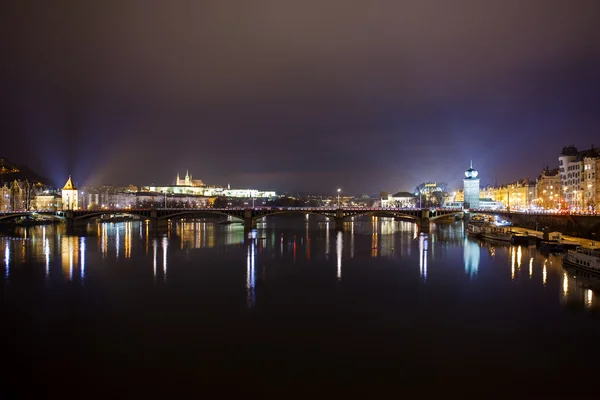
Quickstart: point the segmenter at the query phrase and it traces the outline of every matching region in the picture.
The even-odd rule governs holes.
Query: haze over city
[[[285,190],[367,192],[413,188],[424,181],[441,181],[457,188],[471,159],[485,185],[537,176],[545,165],[554,166],[563,144],[589,148],[599,133],[600,72],[600,4],[596,1],[442,1],[350,3],[334,0],[296,3],[268,1],[228,4],[221,2],[60,2],[3,2],[0,8],[0,42],[4,61],[0,66],[2,155],[40,172],[61,185],[70,174],[81,184],[143,184],[171,182],[176,173],[188,169],[207,183]]]

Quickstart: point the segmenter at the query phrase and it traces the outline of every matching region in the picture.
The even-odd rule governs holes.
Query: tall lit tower
[[[63,210],[78,210],[78,198],[77,189],[72,181],[71,176],[69,176],[68,180],[65,185],[62,189],[62,198]]]
[[[464,208],[469,209],[474,209],[479,208],[480,188],[480,180],[478,177],[478,172],[474,170],[472,165],[472,161],[471,159],[470,168],[465,171],[465,178],[463,179],[464,187]]]

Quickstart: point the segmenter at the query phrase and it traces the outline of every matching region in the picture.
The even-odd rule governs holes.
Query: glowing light
[[[354,258],[354,222],[352,222],[351,225],[351,230],[350,251],[350,257],[353,258]]]
[[[566,271],[564,271],[563,274],[563,295],[566,297],[568,295],[569,287],[568,280],[568,276]]]
[[[50,260],[50,248],[49,239],[46,238],[44,241],[44,247],[43,251],[45,256],[46,278],[50,277],[49,276]]]
[[[115,229],[115,240],[116,256],[117,260],[119,258],[120,242],[120,236],[119,232],[120,230],[118,226]]]
[[[587,307],[591,307],[592,305],[593,297],[593,293],[591,289],[587,289],[586,292],[586,305]]]
[[[341,280],[342,274],[342,262],[343,240],[343,235],[341,231],[338,231],[337,236],[336,244],[337,266],[337,276],[338,280]]]
[[[153,273],[154,279],[156,282],[157,266],[157,240],[155,239],[154,238],[152,242],[153,252]]]
[[[255,249],[256,243],[254,239],[250,241],[248,246],[247,257],[247,271],[246,275],[247,281],[246,280],[247,296],[247,304],[249,308],[253,307],[255,303],[255,290],[254,292],[255,284]]]
[[[511,247],[511,279],[513,279],[514,281],[515,275],[515,271],[516,257],[516,253],[514,247]]]
[[[85,256],[86,246],[85,237],[81,237],[80,240],[80,244],[79,248],[80,254],[80,262],[81,264],[80,269],[80,273],[81,279],[83,282],[85,275]]]
[[[163,282],[166,282],[167,278],[167,257],[168,239],[167,237],[163,237],[162,241],[163,261]]]
[[[532,277],[533,269],[533,264],[534,258],[532,257],[530,258],[529,267],[529,275],[530,279]]]
[[[522,264],[522,252],[521,247],[520,245],[517,249],[517,268],[520,269]]]
[[[6,239],[5,246],[4,258],[5,264],[5,275],[6,279],[8,279],[10,275],[10,242]]]
[[[74,257],[73,254],[73,249],[69,240],[69,280],[72,280],[73,276],[73,261]]]
[[[481,250],[477,243],[470,241],[465,237],[464,241],[463,250],[463,255],[465,274],[468,274],[471,280],[478,273],[478,269],[480,260],[480,254]]]
[[[547,281],[547,269],[546,264],[547,260],[545,260],[542,273],[543,280],[543,284],[546,285]]]

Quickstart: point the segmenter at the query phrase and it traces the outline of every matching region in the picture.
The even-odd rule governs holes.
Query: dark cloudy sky
[[[263,1],[4,1],[0,5],[0,155],[18,164],[27,164],[61,184],[70,173],[79,185],[97,183],[171,183],[176,173],[188,170],[206,183],[290,190],[333,192],[339,187],[347,193],[410,190],[423,181],[441,181],[458,187],[471,158],[484,184],[537,176],[544,165],[554,166],[563,144],[574,144],[583,150],[600,139],[600,0],[455,0],[379,1],[375,0]]]

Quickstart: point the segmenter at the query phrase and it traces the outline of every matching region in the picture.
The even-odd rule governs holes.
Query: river
[[[494,244],[466,238],[463,222],[434,225],[428,234],[420,234],[414,224],[381,218],[361,219],[346,224],[343,232],[336,232],[333,225],[313,217],[271,217],[249,233],[239,224],[221,225],[203,221],[172,221],[167,232],[153,232],[142,222],[90,224],[84,234],[69,237],[61,225],[15,228],[0,234],[2,256],[2,333],[4,394],[17,395],[42,388],[40,393],[74,393],[84,397],[99,395],[221,395],[328,396],[346,395],[462,395],[485,396],[486,391],[526,396],[594,394],[600,325],[599,280],[582,278],[562,268],[560,256],[542,254],[534,247]]]

